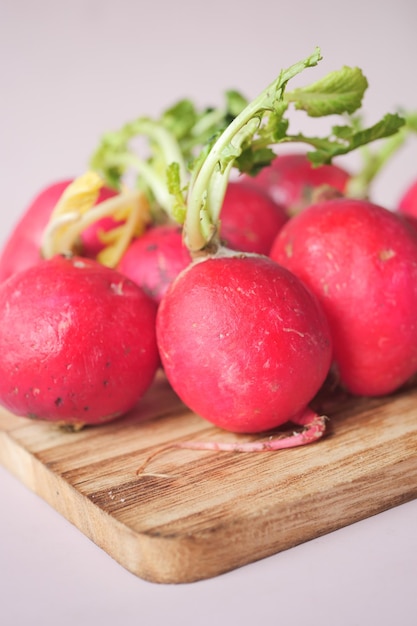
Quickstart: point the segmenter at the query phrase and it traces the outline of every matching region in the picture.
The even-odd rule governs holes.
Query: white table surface
[[[204,626],[237,624],[247,626],[256,623],[320,626],[416,626],[415,599],[417,572],[417,500],[413,501],[273,556],[212,579],[184,585],[161,585],[147,582],[129,573],[44,502],[4,470],[0,469],[1,512],[0,517],[0,620],[6,626],[22,626],[29,624],[48,626],[89,626],[93,624],[129,626],[145,625]]]
[[[92,148],[103,131],[119,127],[131,118],[159,111],[185,95],[202,104],[220,103],[225,89],[234,87],[253,97],[275,77],[279,70],[309,55],[318,44],[323,54],[322,68],[304,78],[302,84],[345,64],[361,66],[370,82],[364,106],[369,124],[399,106],[417,109],[415,74],[417,54],[417,6],[414,0],[381,1],[376,5],[358,0],[343,3],[331,0],[284,3],[261,0],[251,4],[236,0],[213,0],[204,4],[194,0],[148,4],[129,0],[62,0],[3,0],[0,23],[0,136],[1,158],[0,181],[0,238],[2,242],[33,195],[50,182],[83,172]],[[413,501],[277,555],[210,580],[187,585],[158,585],[139,580],[120,566],[0,466],[0,623],[5,626],[41,625],[45,626],[138,625],[251,625],[255,623],[320,626],[414,626],[416,622],[415,596],[417,589],[417,501]],[[375,201],[392,207],[409,181],[417,175],[416,142],[411,142],[387,168],[372,190]]]

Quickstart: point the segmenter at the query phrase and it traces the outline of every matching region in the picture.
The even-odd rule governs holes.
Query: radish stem
[[[90,161],[91,168],[99,173],[110,186],[119,186],[122,177],[128,170],[132,170],[137,174],[136,185],[142,189],[146,194],[154,197],[157,203],[169,216],[175,220],[175,198],[171,195],[167,181],[169,174],[169,168],[175,164],[178,170],[178,177],[181,184],[185,184],[187,177],[186,165],[179,145],[172,133],[160,123],[147,118],[138,118],[122,127],[119,131],[105,134]],[[136,155],[129,146],[129,142],[136,136],[145,136],[151,143],[151,159],[145,160]]]
[[[305,60],[295,64],[286,71],[282,71],[276,79],[239,113],[223,132],[205,156],[203,164],[191,180],[187,206],[185,226],[185,237],[186,243],[191,252],[197,252],[206,246],[215,232],[215,226],[218,222],[219,216],[231,169],[236,159],[242,152],[244,145],[254,137],[261,124],[264,115],[268,112],[282,114],[283,110],[280,104],[283,100],[284,91],[288,81],[307,67],[315,66],[321,58],[320,52],[317,48],[314,53]]]

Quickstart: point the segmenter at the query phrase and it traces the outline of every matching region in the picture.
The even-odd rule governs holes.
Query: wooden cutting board
[[[152,459],[146,469],[147,475],[138,476],[136,470],[152,452],[174,441],[186,439],[236,439],[235,435],[220,431],[186,409],[175,396],[161,375],[131,415],[107,425],[69,432],[44,422],[36,422],[0,411],[0,462],[129,571],[147,580],[164,583],[183,583],[211,577],[268,556],[417,497],[417,387],[384,399],[359,399],[338,395],[323,396],[318,402],[329,417],[326,438],[308,446],[275,452],[244,453],[196,451],[177,449],[168,450]]]

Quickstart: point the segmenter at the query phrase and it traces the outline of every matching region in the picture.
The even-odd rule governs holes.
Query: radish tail
[[[184,449],[221,451],[232,452],[255,452],[274,451],[306,445],[315,442],[325,434],[327,417],[319,414],[307,407],[303,412],[290,421],[296,425],[302,427],[302,430],[292,432],[291,434],[284,436],[280,435],[271,437],[264,441],[239,442],[203,441],[181,441],[172,443],[153,452],[138,469],[136,475],[148,476],[173,477],[165,474],[154,474],[143,471],[152,459],[169,450],[177,448]]]

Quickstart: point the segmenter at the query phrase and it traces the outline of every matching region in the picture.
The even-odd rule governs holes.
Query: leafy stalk
[[[167,185],[166,175],[169,167],[174,163],[176,164],[179,185],[186,181],[187,171],[182,152],[177,141],[170,131],[161,124],[149,118],[142,117],[128,123],[118,131],[107,133],[103,136],[97,148],[90,159],[90,167],[103,177],[104,181],[113,188],[120,189],[125,175],[129,170],[136,172],[137,176],[137,186],[145,192],[150,201],[154,200],[169,216],[173,215],[175,203]],[[138,136],[143,136],[149,140],[151,148],[151,159],[142,159],[129,145],[132,139]]]
[[[281,72],[277,78],[238,114],[214,142],[204,148],[194,162],[184,209],[186,216],[184,228],[186,244],[192,253],[217,247],[216,236],[222,203],[232,168],[236,167],[241,172],[254,173],[274,157],[273,146],[285,142],[303,142],[315,149],[308,154],[313,164],[318,165],[331,162],[333,157],[349,152],[374,140],[394,134],[405,123],[399,115],[388,115],[372,127],[358,130],[353,124],[346,123],[332,127],[329,135],[322,137],[311,137],[301,133],[289,134],[289,121],[285,116],[290,105],[312,117],[343,115],[352,115],[361,105],[368,83],[360,69],[345,67],[306,87],[296,89],[286,93],[286,88],[289,81],[306,69],[316,66],[322,58],[318,47],[311,56]]]
[[[348,195],[354,197],[367,197],[371,186],[373,182],[392,158],[404,145],[412,133],[417,134],[417,112],[402,112],[400,119],[404,119],[406,123],[396,132],[383,141],[379,148],[373,149],[368,145],[362,147],[361,152],[363,165],[357,174],[350,179],[347,190]],[[359,117],[357,122],[359,130],[361,126],[361,121]]]
[[[320,52],[317,48],[314,53],[304,61],[300,62],[281,72],[277,79],[272,83],[254,100],[248,104],[223,132],[208,152],[196,164],[190,184],[185,225],[186,242],[189,249],[193,252],[203,249],[211,240],[215,233],[221,207],[231,171],[235,161],[242,153],[244,148],[260,130],[263,119],[267,112],[280,120],[284,111],[282,105],[285,88],[289,80],[307,68],[317,65],[321,58]]]
[[[358,105],[358,98],[361,100],[364,93],[368,86],[368,81],[359,68],[345,66],[339,71],[330,73],[323,78],[308,86],[296,89],[285,95],[285,101],[294,103],[296,109],[303,110],[311,117],[323,117],[321,116],[356,112]]]
[[[207,144],[226,127],[230,122],[247,104],[247,100],[237,91],[231,90],[226,92],[226,105],[220,108],[209,108],[199,111],[189,99],[180,100],[164,112],[159,120],[153,120],[147,117],[141,117],[126,124],[120,129],[103,135],[98,146],[90,158],[90,168],[101,175],[107,184],[119,190],[127,174],[133,174],[135,185],[146,194],[155,214],[161,209],[176,222],[183,223],[185,216],[183,199],[188,181],[188,164],[195,158],[194,151],[199,151],[202,145]],[[146,137],[149,141],[150,155],[146,158],[140,158],[132,144],[135,139]]]

